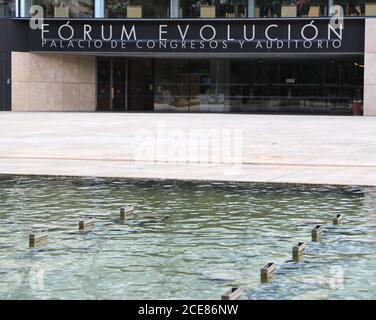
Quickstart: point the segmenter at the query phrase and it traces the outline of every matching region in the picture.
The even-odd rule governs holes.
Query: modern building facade
[[[339,114],[352,114],[354,105],[362,104],[365,115],[376,115],[376,1],[299,0],[295,1],[275,0],[40,0],[0,0],[0,58],[0,110],[25,111],[88,111],[215,112],[253,112]]]

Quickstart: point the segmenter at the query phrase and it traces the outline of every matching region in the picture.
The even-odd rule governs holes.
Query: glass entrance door
[[[128,62],[128,76],[129,82],[128,93],[128,111],[154,111],[154,59],[130,59]]]
[[[127,107],[126,93],[127,85],[126,81],[127,69],[127,60],[124,59],[100,58],[97,63],[97,111],[126,111]]]
[[[126,111],[126,60],[122,59],[117,60],[113,60],[112,63],[112,111]]]

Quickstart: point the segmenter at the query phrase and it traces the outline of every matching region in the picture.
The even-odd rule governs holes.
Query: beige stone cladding
[[[96,77],[95,72],[96,68],[94,56],[88,56],[68,54],[49,54],[16,52],[12,52],[12,111],[86,111],[88,112],[96,110]]]
[[[376,116],[376,40],[375,36],[376,34],[376,18],[367,18],[365,24],[365,46],[364,69],[364,115],[369,116]]]

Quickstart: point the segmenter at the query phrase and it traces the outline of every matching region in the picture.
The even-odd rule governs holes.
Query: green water
[[[243,299],[376,299],[376,282],[370,280],[376,277],[376,188],[320,186],[289,186],[262,184],[251,184],[138,181],[116,179],[23,177],[0,176],[0,299],[217,299],[231,286],[241,286]],[[49,230],[49,245],[36,249],[28,249],[28,236],[32,230]],[[260,284],[259,276],[260,268],[267,262],[277,263],[277,272],[271,284]],[[306,243],[306,254],[303,261],[297,263],[291,262],[291,249],[299,240]],[[96,224],[92,232],[84,233],[78,232],[78,220],[85,215],[95,216]],[[133,220],[122,222],[118,220],[120,206],[130,203],[135,205],[136,215]],[[325,231],[322,242],[311,243],[310,229],[317,223],[323,224]],[[332,216],[341,212],[345,218],[344,225],[332,226]]]

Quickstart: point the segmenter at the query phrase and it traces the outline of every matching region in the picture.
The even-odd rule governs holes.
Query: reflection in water
[[[367,279],[375,278],[376,246],[376,221],[376,188],[313,186],[287,186],[281,185],[144,181],[109,179],[48,178],[1,176],[0,184],[0,299],[177,299],[217,299],[231,286],[241,286],[243,299],[284,299],[375,298],[376,284]],[[49,229],[49,244],[39,249],[28,250],[28,235],[32,229]],[[259,285],[259,270],[267,262],[276,262],[278,269],[273,282]],[[120,223],[118,219],[119,208],[126,203],[133,203],[136,208],[136,219]],[[298,240],[306,243],[306,258],[297,264],[291,261],[291,248]],[[78,233],[78,219],[84,215],[94,216],[97,222],[90,233]],[[310,243],[311,226],[322,222],[326,231],[321,243]],[[344,214],[345,224],[337,226],[331,226],[332,218],[337,213]]]

